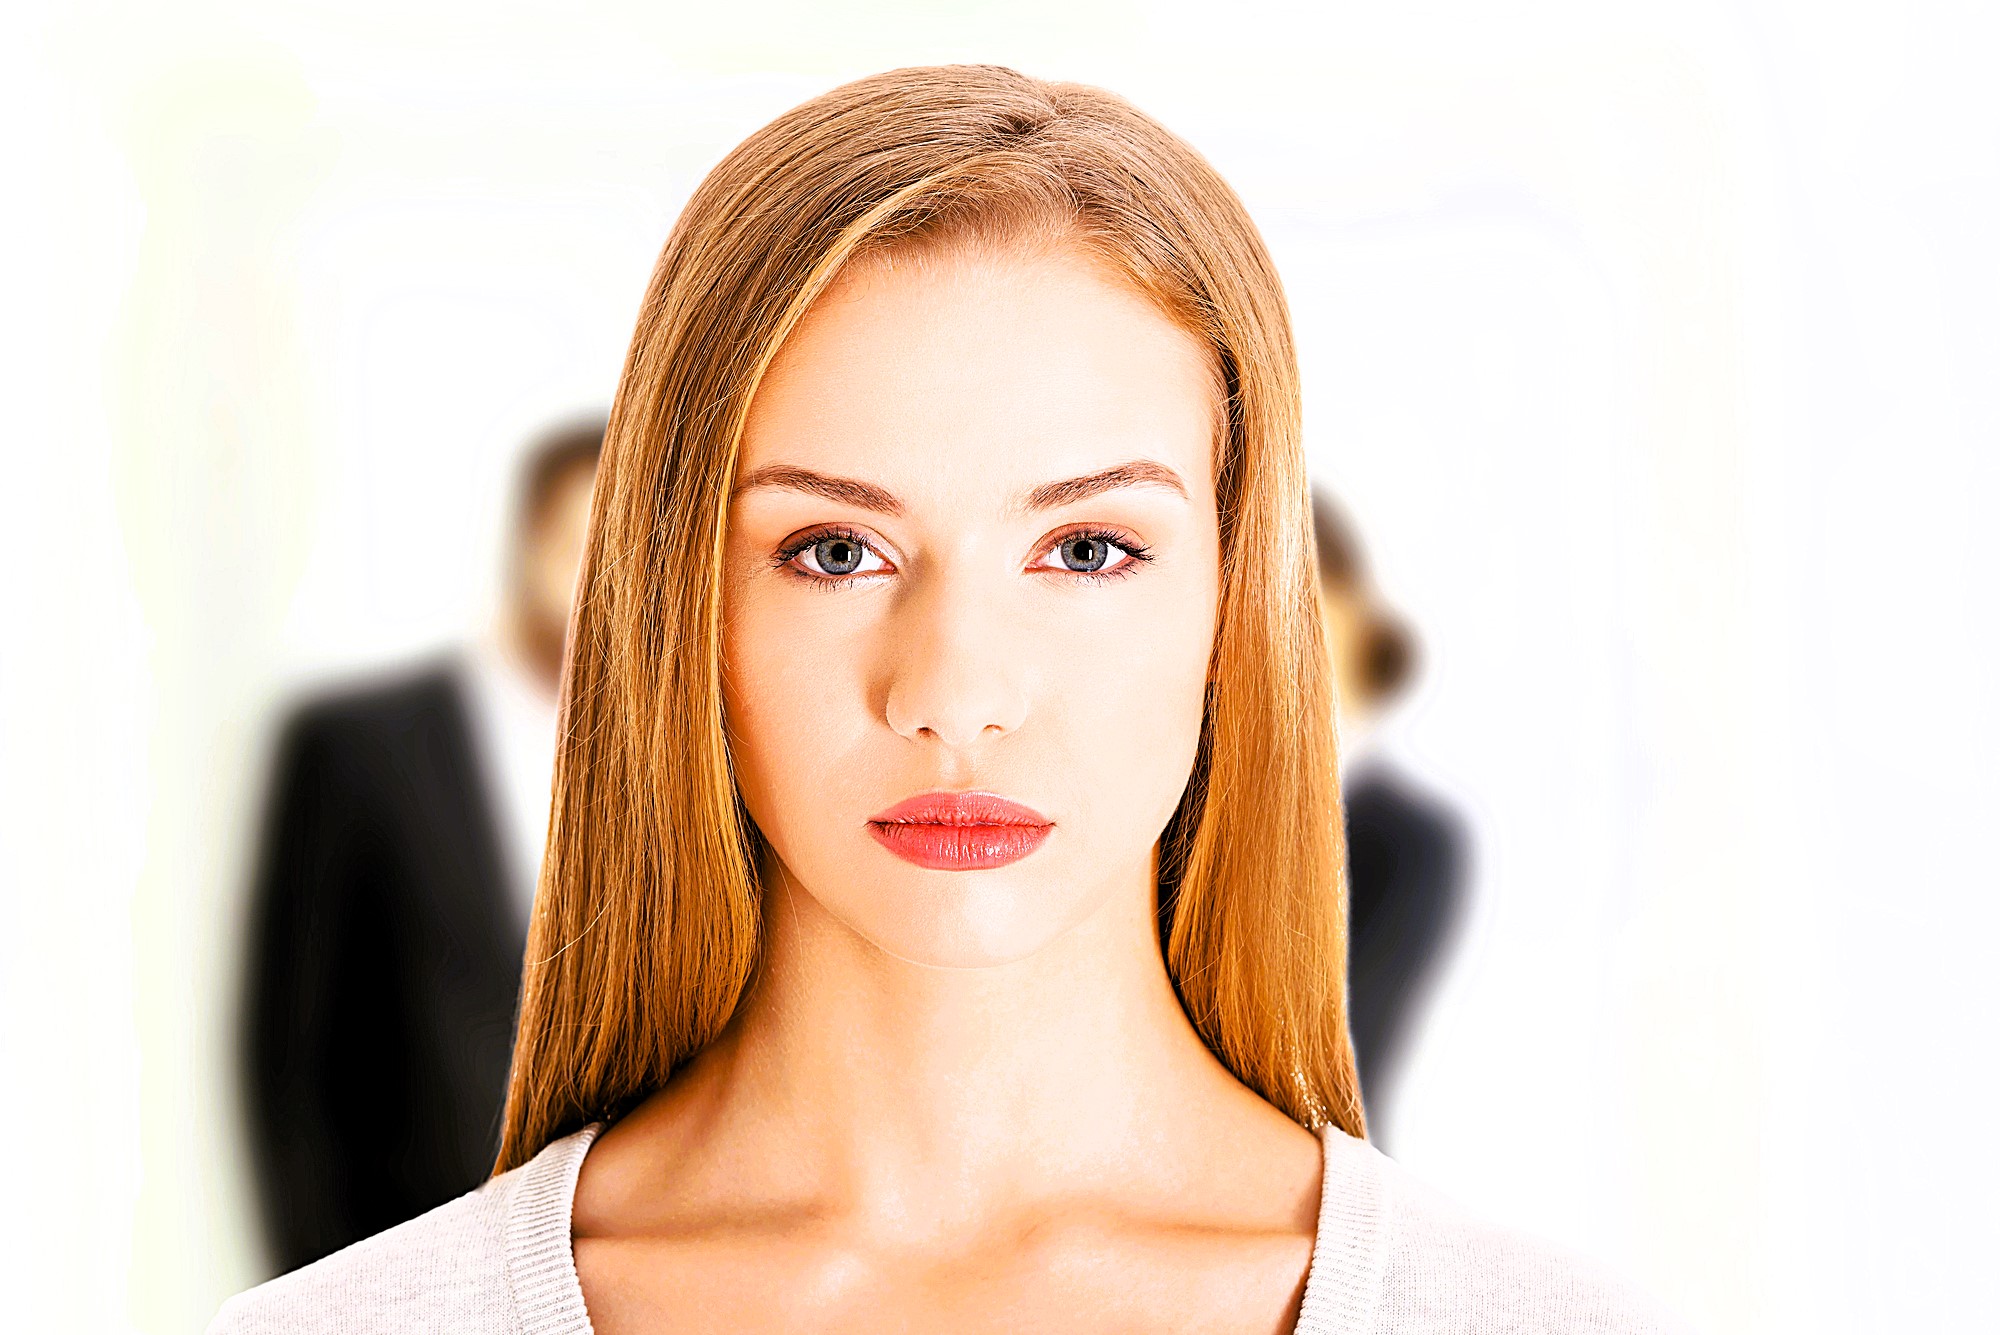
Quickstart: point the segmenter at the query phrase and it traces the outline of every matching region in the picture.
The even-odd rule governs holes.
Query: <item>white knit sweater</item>
[[[1315,1244],[1295,1335],[1481,1335],[1667,1331],[1671,1325],[1645,1296],[1577,1259],[1465,1215],[1367,1144],[1330,1127],[1323,1134],[1326,1168]],[[227,1301],[209,1328],[210,1335],[430,1335],[590,1335],[591,1327],[573,1261],[569,1220],[578,1171],[599,1124],[551,1143],[531,1161],[444,1206]]]

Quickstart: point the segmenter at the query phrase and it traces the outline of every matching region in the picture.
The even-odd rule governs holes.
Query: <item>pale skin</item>
[[[574,1205],[574,1253],[588,1310],[599,1335],[646,1331],[1125,1331],[1286,1332],[1296,1321],[1318,1216],[1322,1150],[1314,1136],[1235,1079],[1201,1042],[1174,995],[1154,930],[1155,844],[1182,794],[1194,757],[1218,602],[1213,376],[1204,351],[1145,299],[1075,249],[1042,244],[870,259],[848,270],[787,341],[753,402],[729,514],[724,571],[726,712],[743,799],[767,840],[763,958],[749,994],[722,1035],[596,1142],[584,1162]],[[868,836],[867,818],[900,799],[935,790],[992,792],[1037,809],[1056,826],[1041,848],[1005,868],[931,871],[900,859]],[[785,554],[831,525],[839,537]]]

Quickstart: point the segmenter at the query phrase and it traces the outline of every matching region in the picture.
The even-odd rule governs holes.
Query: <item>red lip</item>
[[[870,833],[891,852],[920,867],[937,870],[977,870],[1005,866],[1035,852],[1053,830],[1053,824],[1036,811],[993,794],[980,792],[932,792],[912,797],[872,817],[868,822]]]

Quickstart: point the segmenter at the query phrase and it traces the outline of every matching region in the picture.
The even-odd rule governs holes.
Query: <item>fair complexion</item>
[[[1074,250],[1027,245],[872,258],[849,269],[787,341],[752,404],[729,514],[724,576],[726,715],[743,800],[767,842],[763,959],[744,1002],[721,1036],[595,1144],[581,1168],[573,1225],[577,1272],[598,1335],[646,1331],[1289,1331],[1297,1316],[1317,1218],[1322,1155],[1314,1137],[1232,1077],[1201,1042],[1174,995],[1155,933],[1155,848],[1194,763],[1218,599],[1213,373],[1203,351],[1141,295]],[[915,794],[976,791],[1022,803],[1049,825],[1032,850],[1001,866],[967,870],[918,865],[884,844],[870,819]]]

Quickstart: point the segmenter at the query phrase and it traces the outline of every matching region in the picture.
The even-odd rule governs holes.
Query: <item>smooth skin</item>
[[[1218,601],[1214,378],[1204,351],[1151,304],[1080,252],[1026,244],[869,259],[846,272],[787,341],[753,402],[729,516],[725,579],[726,716],[744,802],[768,842],[763,959],[744,1002],[722,1035],[594,1145],[582,1167],[572,1224],[577,1272],[598,1335],[650,1332],[1120,1331],[1289,1332],[1296,1320],[1316,1228],[1322,1163],[1317,1139],[1234,1078],[1202,1044],[1173,994],[1154,930],[1155,846],[1184,789],[1195,754]],[[937,872],[902,862],[868,835],[867,818],[904,798],[931,790],[992,792],[1040,811],[1056,828],[1039,850],[1003,869]]]

